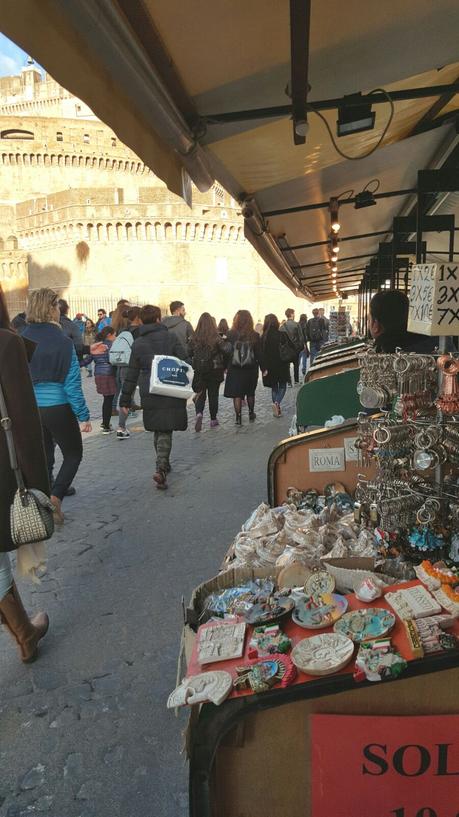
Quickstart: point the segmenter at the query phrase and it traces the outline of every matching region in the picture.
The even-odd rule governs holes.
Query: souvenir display
[[[241,657],[243,653],[246,627],[246,624],[242,622],[230,623],[219,623],[212,623],[201,626],[198,631],[198,660],[201,665]]]
[[[325,593],[331,594],[335,588],[335,580],[331,575],[324,571],[317,571],[309,578],[305,584],[304,591],[306,596],[312,597],[313,596],[319,596]]]
[[[441,613],[441,606],[423,585],[415,585],[415,586],[385,593],[385,599],[396,613],[402,620],[409,619],[416,619],[430,616]]]
[[[427,653],[437,652],[446,649],[454,649],[459,647],[459,642],[454,635],[450,635],[446,640],[444,630],[453,626],[456,620],[454,616],[446,615],[439,615],[417,620],[406,620],[404,623],[408,640],[413,657],[421,658]]]
[[[343,307],[339,307],[338,310],[331,309],[329,316],[329,326],[328,337],[330,342],[335,342],[348,337],[351,335],[351,317],[350,312]]]
[[[346,636],[335,633],[328,633],[314,636],[304,639],[297,643],[292,651],[291,658],[296,667],[306,674],[317,676],[329,675],[337,672],[349,663],[354,651],[354,643]]]
[[[266,599],[253,604],[251,608],[243,613],[244,617],[248,624],[255,625],[275,621],[289,614],[294,608],[294,603],[293,599],[283,596],[278,593],[274,593]]]
[[[344,635],[356,642],[360,642],[367,639],[373,639],[386,634],[392,629],[395,623],[395,616],[390,612],[381,608],[366,608],[345,613],[343,617],[334,624],[334,631]]]
[[[357,598],[361,601],[367,603],[373,601],[377,598],[383,596],[382,588],[384,583],[373,577],[370,576],[363,579],[358,579],[354,585],[354,591]]]
[[[255,661],[240,667],[236,668],[237,677],[233,682],[234,689],[241,689],[250,688],[255,694],[267,691],[279,681],[282,687],[286,687],[294,681],[296,676],[296,669],[289,657],[285,655],[274,655],[263,661]]]
[[[285,654],[290,650],[292,643],[291,641],[276,624],[271,624],[260,627],[256,627],[253,631],[249,644],[248,658],[255,658],[275,654]]]
[[[442,585],[440,589],[433,591],[436,601],[453,616],[459,617],[459,593],[448,585]]]
[[[231,615],[244,615],[251,610],[255,604],[262,603],[273,596],[275,588],[275,582],[271,579],[262,580],[257,579],[238,586],[225,589],[211,594],[207,597],[205,605],[205,611],[207,614],[224,616]]]
[[[168,699],[167,704],[167,708],[174,708],[185,705],[189,705],[206,702],[211,702],[217,705],[221,704],[229,694],[232,688],[232,677],[228,672],[222,671],[212,671],[199,674],[192,677],[185,678],[181,683],[171,694]]]
[[[313,596],[305,597],[297,602],[293,611],[292,616],[293,621],[298,625],[307,629],[323,629],[330,626],[340,618],[346,611],[348,606],[348,602],[345,596],[333,593],[323,593]]]
[[[305,565],[300,562],[292,562],[280,571],[278,575],[278,585],[280,590],[294,588],[304,585],[311,574],[311,570]]]
[[[398,677],[407,668],[407,662],[392,646],[389,638],[361,642],[356,660],[353,676],[355,681],[360,682],[365,680],[376,682],[387,679],[393,679]]]

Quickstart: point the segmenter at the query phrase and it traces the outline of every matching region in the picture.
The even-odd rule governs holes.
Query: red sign
[[[459,715],[383,717],[316,715],[312,717],[312,817],[459,817]]]

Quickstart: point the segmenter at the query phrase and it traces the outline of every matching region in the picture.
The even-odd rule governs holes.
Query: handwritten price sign
[[[409,309],[408,330],[432,336],[455,335],[459,333],[459,266],[452,264],[420,264],[413,267],[412,280],[409,299],[410,303]]]
[[[459,817],[459,715],[404,717],[383,717],[316,715],[312,717],[312,817]]]

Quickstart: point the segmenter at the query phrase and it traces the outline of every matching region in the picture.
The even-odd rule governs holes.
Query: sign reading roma
[[[315,715],[312,719],[312,817],[459,817],[459,715],[380,717],[355,716]]]

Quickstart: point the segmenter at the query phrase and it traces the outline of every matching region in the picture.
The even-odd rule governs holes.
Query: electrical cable
[[[328,132],[332,143],[337,153],[343,158],[347,160],[356,161],[366,158],[373,154],[380,146],[388,131],[394,117],[395,111],[394,103],[389,93],[384,88],[375,88],[367,96],[367,97],[377,92],[385,94],[391,107],[389,117],[386,125],[377,143],[368,151],[358,156],[352,156],[347,154],[338,147],[336,141],[329,124],[325,117],[318,111],[311,107],[307,110],[316,114],[324,123]]]

